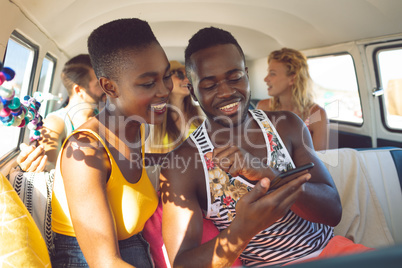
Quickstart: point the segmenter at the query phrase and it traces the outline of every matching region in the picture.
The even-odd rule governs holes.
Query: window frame
[[[33,91],[35,76],[37,68],[39,53],[39,46],[35,44],[27,38],[18,32],[19,31],[14,30],[10,36],[9,39],[21,45],[26,47],[31,50],[32,50],[33,54],[31,73],[30,72],[27,95],[32,95]],[[0,156],[0,167],[16,156],[20,152],[19,145],[24,142],[25,135],[26,131],[26,127],[20,129],[19,136],[17,143],[15,148],[11,150]],[[7,53],[7,47],[3,56],[2,60],[3,64]]]
[[[353,65],[354,73],[356,81],[357,89],[362,116],[362,121],[361,123],[357,123],[349,121],[345,121],[333,119],[329,119],[329,123],[333,123],[345,125],[356,127],[361,127],[363,126],[365,122],[364,117],[364,107],[362,101],[362,97],[359,79],[357,72],[355,59],[351,53],[347,51],[338,51],[340,52],[330,53],[321,54],[317,55],[307,56],[307,60],[316,58],[320,58],[334,56],[339,56],[348,55],[351,57]],[[309,72],[311,77],[311,72],[309,67]],[[312,77],[311,80],[313,81]]]
[[[381,89],[380,88],[384,90],[384,88],[381,82],[379,64],[379,57],[378,57],[380,52],[383,51],[389,50],[393,48],[398,48],[402,50],[402,44],[398,43],[396,44],[379,46],[372,50],[372,60],[373,64],[374,72],[376,87],[377,89]],[[378,96],[378,100],[380,111],[381,122],[384,128],[388,131],[394,133],[402,133],[402,129],[400,129],[390,128],[387,123],[386,115],[386,111],[385,98],[384,94],[380,94],[382,95]]]
[[[44,58],[43,59],[41,67],[41,72],[43,67],[43,62],[46,58],[47,59],[53,62],[52,74],[50,79],[49,88],[48,92],[45,93],[51,93],[53,85],[55,74],[56,67],[57,63],[57,59],[49,53],[47,52]],[[45,101],[45,109],[43,117],[44,119],[49,112],[50,106],[46,104],[49,102]],[[36,90],[37,93],[39,90],[40,82],[41,76],[40,78],[41,73],[40,71],[37,87]],[[42,104],[43,106],[43,103]]]

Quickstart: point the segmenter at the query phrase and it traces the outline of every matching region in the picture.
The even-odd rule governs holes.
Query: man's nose
[[[230,86],[227,80],[226,79],[221,81],[217,83],[218,90],[218,94],[217,96],[221,98],[226,98],[232,96],[235,92],[236,90]]]

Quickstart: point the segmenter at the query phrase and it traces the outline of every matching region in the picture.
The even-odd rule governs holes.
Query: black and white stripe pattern
[[[34,172],[24,172],[17,169],[10,172],[9,177],[10,182],[36,223],[46,243],[49,252],[51,252],[53,245],[53,233],[51,229],[51,215],[52,211],[51,207],[52,191],[54,176],[54,169],[50,172],[32,173]]]
[[[278,265],[293,261],[322,249],[333,236],[333,228],[326,225],[310,222],[298,216],[293,211],[288,211],[288,213],[271,226],[254,237],[240,256],[245,266],[259,267],[270,265]],[[211,201],[208,172],[203,156],[208,152],[212,151],[213,147],[203,124],[190,136],[198,148],[202,161],[204,167],[207,189],[208,200],[210,200],[206,217],[213,221],[217,228],[221,231],[227,228],[230,224],[231,220],[228,216],[229,214],[235,217],[236,212],[234,207],[230,207],[222,206],[222,201],[220,196]],[[263,121],[270,123],[273,129],[273,126],[264,112],[257,110],[251,111],[255,120],[262,122]],[[244,184],[244,180],[238,177],[233,178],[228,174],[230,180],[238,180]],[[253,187],[247,184],[249,191]],[[286,150],[285,146],[282,144],[283,150]],[[287,159],[287,161],[293,163],[291,159]],[[285,155],[290,157],[287,151]],[[265,129],[261,128],[262,132]]]

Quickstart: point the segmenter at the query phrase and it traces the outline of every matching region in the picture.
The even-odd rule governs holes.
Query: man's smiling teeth
[[[230,109],[238,105],[240,103],[238,102],[230,104],[229,104],[225,106],[221,107],[220,106],[220,110],[225,110]]]
[[[153,105],[152,104],[152,109],[158,110],[162,110],[166,107],[166,103],[161,103],[163,104]]]

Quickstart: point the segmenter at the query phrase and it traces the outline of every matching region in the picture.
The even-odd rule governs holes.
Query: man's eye
[[[173,74],[174,73],[170,73],[163,78],[165,80],[171,79],[171,78]]]
[[[242,76],[235,76],[237,77],[230,78],[229,81],[232,82],[236,82],[242,79]]]
[[[217,84],[210,84],[208,85],[202,86],[202,89],[207,90],[211,90],[215,88]]]
[[[236,74],[234,75],[230,77],[229,76],[228,82],[231,83],[236,83],[240,81],[244,78],[244,75],[242,74]]]

